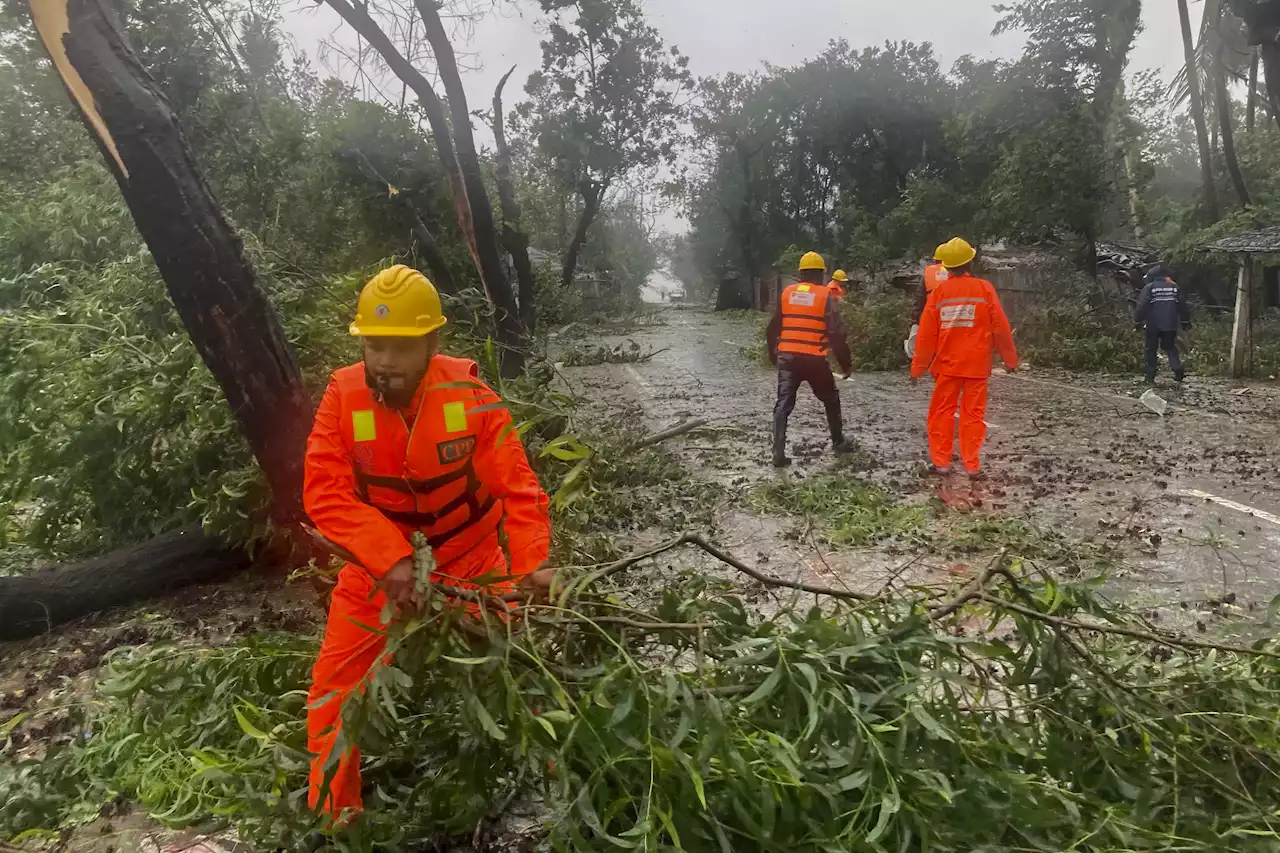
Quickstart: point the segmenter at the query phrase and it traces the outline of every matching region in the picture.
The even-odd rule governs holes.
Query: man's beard
[[[381,404],[394,409],[404,409],[410,406],[417,388],[417,383],[408,381],[404,377],[384,374],[373,374],[366,365],[365,373],[366,383],[373,393],[376,400]]]

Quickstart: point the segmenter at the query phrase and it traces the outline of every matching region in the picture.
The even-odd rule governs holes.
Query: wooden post
[[[1248,255],[1239,256],[1240,268],[1237,288],[1231,351],[1232,378],[1241,378],[1244,374],[1251,342],[1251,322],[1253,287],[1253,267],[1252,257]]]

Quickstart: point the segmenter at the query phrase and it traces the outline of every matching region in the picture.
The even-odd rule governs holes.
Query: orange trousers
[[[949,467],[952,462],[954,439],[956,431],[955,414],[958,405],[960,410],[959,431],[960,455],[965,468],[970,474],[980,471],[980,451],[986,436],[985,413],[987,405],[989,380],[939,375],[935,377],[935,385],[928,414],[927,431],[931,456],[935,467]]]
[[[364,689],[364,678],[382,654],[386,645],[385,638],[361,626],[386,627],[381,619],[386,597],[363,568],[348,563],[341,571],[332,598],[322,645],[313,668],[307,715],[308,748],[312,755],[309,782],[309,805],[314,809],[320,805],[327,774],[332,775],[322,809],[336,821],[352,817],[362,809],[359,749],[352,746],[340,757],[336,771],[325,769],[338,736],[343,702],[355,691]],[[448,575],[465,578],[488,573],[504,574],[507,570],[507,560],[495,537],[491,545],[443,568]]]

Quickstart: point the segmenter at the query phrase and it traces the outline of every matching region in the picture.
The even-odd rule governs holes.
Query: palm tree
[[[1200,87],[1200,80],[1187,0],[1178,0],[1178,5],[1184,46],[1185,74],[1192,119],[1195,124],[1201,169],[1201,178],[1206,210],[1212,222],[1219,220],[1219,206],[1214,182],[1207,125]]]

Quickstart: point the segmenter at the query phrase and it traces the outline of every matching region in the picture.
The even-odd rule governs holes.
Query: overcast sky
[[[831,39],[843,39],[858,47],[882,44],[886,39],[932,42],[945,68],[965,53],[984,58],[1017,56],[1024,40],[1020,34],[990,35],[997,18],[989,0],[642,0],[650,20],[668,43],[678,45],[689,58],[696,76],[718,75],[729,71],[746,72],[766,64],[794,65],[820,52]],[[469,50],[477,55],[482,67],[466,77],[472,108],[487,105],[498,78],[513,64],[519,66],[512,83],[524,80],[540,63],[539,35],[535,27],[537,3],[531,0],[518,3],[503,2],[502,11],[479,23]],[[1147,0],[1144,4],[1143,29],[1131,58],[1130,70],[1159,68],[1168,73],[1182,60],[1176,0]],[[314,57],[320,41],[336,32],[348,43],[355,43],[333,10],[306,0],[286,7],[286,27],[297,43]],[[1194,28],[1203,10],[1203,0],[1191,0]]]

